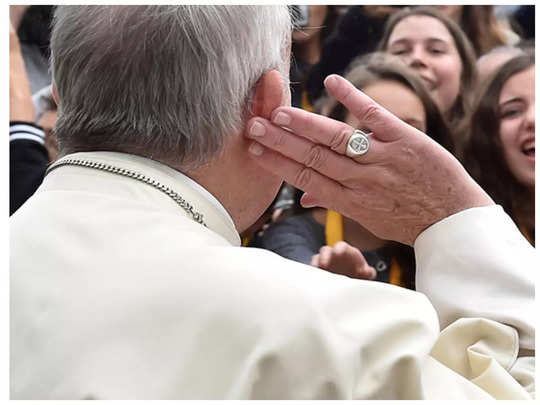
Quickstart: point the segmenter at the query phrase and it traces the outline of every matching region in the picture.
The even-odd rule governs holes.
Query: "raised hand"
[[[301,201],[304,206],[319,206],[337,211],[359,222],[378,237],[412,245],[419,233],[431,225],[453,214],[472,207],[492,205],[493,201],[469,175],[458,161],[451,154],[425,134],[400,120],[354,87],[350,82],[336,74],[326,78],[325,85],[329,93],[348,108],[361,124],[361,128],[367,128],[371,133],[368,138],[370,144],[368,152],[353,159],[345,155],[348,143],[354,129],[347,124],[291,107],[279,107],[271,113],[271,121],[258,117],[252,118],[247,125],[246,135],[255,141],[249,151],[259,164],[269,171],[282,177],[285,181],[306,192]]]

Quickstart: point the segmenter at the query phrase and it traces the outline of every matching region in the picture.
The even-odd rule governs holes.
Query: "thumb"
[[[367,276],[368,279],[373,280],[377,278],[377,273],[376,269],[371,266],[367,266],[366,270]]]

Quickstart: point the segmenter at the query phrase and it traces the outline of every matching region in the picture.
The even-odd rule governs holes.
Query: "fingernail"
[[[328,77],[327,77],[324,83],[325,83],[326,87],[332,87],[336,86],[337,82],[336,78],[332,75]]]
[[[249,152],[254,155],[257,156],[263,155],[262,154],[264,150],[263,146],[256,142],[254,142],[250,145],[249,150]]]
[[[291,120],[291,118],[288,114],[281,112],[280,112],[274,117],[273,122],[274,123],[278,125],[286,125],[290,124]]]
[[[266,129],[264,125],[256,121],[252,124],[252,125],[250,129],[250,134],[254,136],[259,137],[264,136],[266,132]]]

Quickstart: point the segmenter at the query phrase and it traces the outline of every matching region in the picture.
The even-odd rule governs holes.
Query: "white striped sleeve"
[[[40,128],[34,125],[25,123],[10,124],[10,141],[21,140],[29,140],[37,142],[43,145],[45,144],[45,135],[44,131]]]

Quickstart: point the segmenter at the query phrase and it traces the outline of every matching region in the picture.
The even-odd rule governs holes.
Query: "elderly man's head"
[[[138,154],[171,163],[178,167],[198,167],[220,154],[227,136],[238,134],[249,116],[254,87],[264,73],[276,68],[283,75],[283,85],[288,86],[288,54],[290,46],[291,22],[286,6],[61,6],[55,13],[51,45],[52,74],[59,100],[59,115],[56,131],[62,155],[76,151],[107,150]]]

